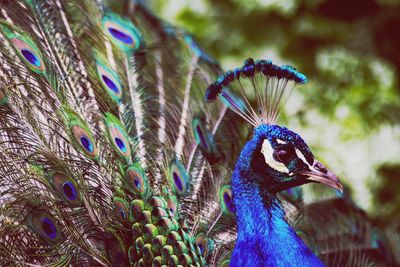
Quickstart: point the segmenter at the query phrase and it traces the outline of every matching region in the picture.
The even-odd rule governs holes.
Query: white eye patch
[[[279,139],[276,139],[277,143],[280,144],[288,144],[284,141]]]
[[[303,161],[306,165],[310,166],[310,165],[306,159],[304,155],[299,149],[295,148],[295,150],[297,157]]]
[[[267,165],[276,170],[283,173],[289,173],[289,169],[282,163],[275,160],[273,156],[274,149],[272,147],[268,139],[265,139],[263,142],[261,150],[261,152],[264,156],[265,161]]]

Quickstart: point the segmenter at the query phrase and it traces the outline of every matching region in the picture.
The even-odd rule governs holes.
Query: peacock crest
[[[289,65],[278,66],[267,60],[260,60],[254,61],[251,57],[244,62],[243,67],[230,70],[222,75],[213,83],[208,86],[205,97],[207,101],[213,101],[218,96],[224,104],[247,121],[247,122],[256,127],[262,124],[274,124],[279,116],[279,108],[281,103],[287,95],[285,92],[289,89],[289,96],[296,84],[303,84],[307,82],[306,76]],[[238,97],[228,89],[231,84],[239,89]],[[255,107],[251,106],[249,94],[255,95],[256,103]],[[253,88],[251,93],[247,88]]]

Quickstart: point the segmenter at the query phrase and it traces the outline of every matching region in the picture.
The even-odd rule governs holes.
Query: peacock
[[[395,256],[388,239],[347,196],[346,190],[336,198],[305,205],[300,185],[313,182],[324,184],[341,192],[343,188],[337,177],[315,158],[309,147],[299,134],[277,124],[281,104],[295,87],[307,82],[307,77],[289,65],[278,66],[270,61],[247,59],[241,67],[225,72],[212,57],[204,51],[191,34],[156,17],[142,0],[113,1],[101,0],[66,1],[54,0],[17,0],[0,2],[0,265],[9,266],[322,266],[380,266],[395,265]]]

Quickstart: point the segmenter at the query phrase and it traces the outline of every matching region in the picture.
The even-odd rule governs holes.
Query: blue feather
[[[277,126],[272,126],[262,125],[255,130],[254,137],[247,143],[243,149],[234,171],[232,179],[232,187],[238,227],[238,234],[235,246],[229,266],[325,266],[311,251],[296,234],[285,220],[284,216],[284,212],[278,200],[270,189],[260,186],[260,181],[264,181],[266,177],[262,177],[259,172],[264,172],[264,170],[254,170],[252,163],[255,151],[259,148],[260,142],[263,138],[281,137],[291,141],[306,146],[300,137],[284,128]]]

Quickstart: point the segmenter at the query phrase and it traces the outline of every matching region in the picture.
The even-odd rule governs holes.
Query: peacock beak
[[[338,190],[342,193],[343,193],[343,186],[340,182],[337,176],[326,168],[322,163],[316,160],[314,160],[314,162],[309,171],[302,173],[308,176],[306,180],[310,181],[324,184]]]

